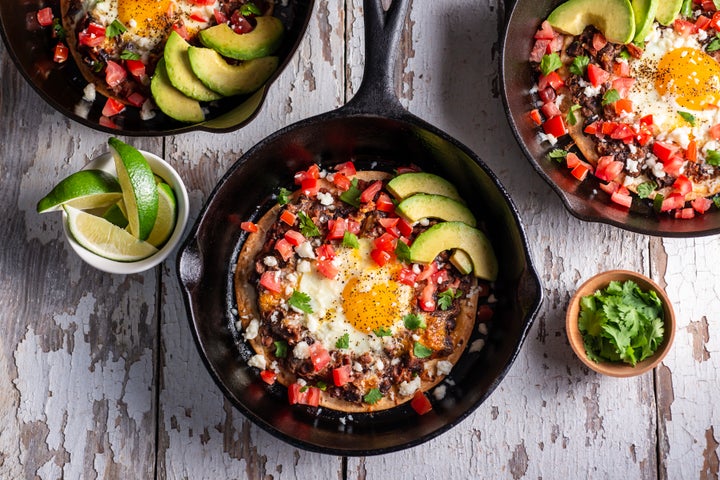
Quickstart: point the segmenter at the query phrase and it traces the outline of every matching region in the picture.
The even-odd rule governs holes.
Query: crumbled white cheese
[[[83,90],[83,99],[87,101],[92,102],[96,99],[96,89],[94,84],[92,83],[88,83],[86,87]]]
[[[311,271],[311,263],[307,260],[300,260],[297,264],[297,271],[300,273],[306,273]]]
[[[424,218],[420,220],[419,221],[418,223],[422,226],[428,226],[429,224],[429,220],[428,218]]]
[[[421,384],[421,380],[419,376],[416,376],[411,382],[403,381],[399,386],[398,393],[402,396],[408,396],[412,395],[416,391],[420,389]]]
[[[486,323],[480,323],[478,326],[478,332],[483,335],[487,335],[488,333],[488,328]]]
[[[293,349],[293,355],[295,358],[302,359],[308,358],[310,354],[310,350],[309,346],[306,342],[302,341],[297,343]]]
[[[251,320],[246,329],[244,335],[244,340],[251,340],[256,338],[259,332],[259,323],[257,319]]]
[[[314,260],[315,256],[312,245],[310,241],[305,241],[300,245],[296,248],[296,252],[300,257],[305,258],[310,258]]]
[[[539,142],[542,143],[547,142],[552,146],[556,145],[557,141],[557,138],[552,135],[548,134],[546,134],[543,132],[538,132]]]
[[[363,371],[363,365],[358,362],[354,362],[353,367],[352,367],[354,371],[361,372]]]
[[[264,265],[270,267],[274,267],[278,265],[278,263],[277,259],[273,256],[267,255],[269,256],[264,257],[263,262]]]
[[[267,366],[265,355],[257,354],[255,355],[249,359],[248,364],[249,366],[258,368],[261,370],[265,370]]]
[[[379,358],[375,364],[375,367],[380,371],[384,370],[385,366],[383,361],[380,359]]]
[[[145,121],[149,120],[155,117],[156,115],[155,105],[149,97],[142,105],[140,113],[140,118]]]
[[[594,97],[600,94],[601,89],[603,85],[598,85],[597,87],[593,87],[590,83],[583,89],[583,94],[588,97]]]
[[[433,396],[437,401],[444,399],[444,398],[446,394],[447,388],[445,385],[438,385],[433,391]]]
[[[438,375],[445,375],[449,374],[453,366],[452,362],[446,361],[447,360],[442,360],[437,363],[436,370]]]
[[[328,206],[334,203],[334,200],[332,194],[328,193],[318,192],[316,196],[322,205],[327,206]]]
[[[470,344],[469,351],[471,353],[473,353],[481,351],[484,348],[485,344],[485,340],[483,339],[477,339]]]

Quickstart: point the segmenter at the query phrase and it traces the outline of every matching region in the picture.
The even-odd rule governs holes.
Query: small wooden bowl
[[[580,360],[591,369],[602,374],[615,377],[628,377],[640,375],[654,368],[661,362],[668,352],[674,339],[676,323],[675,315],[671,303],[664,290],[650,278],[635,272],[623,270],[611,270],[593,276],[580,286],[568,305],[566,316],[566,330],[571,347]],[[654,290],[663,303],[664,311],[664,339],[655,354],[633,366],[629,364],[617,362],[596,362],[588,358],[584,347],[582,335],[579,330],[578,322],[581,298],[607,287],[611,281],[625,281],[632,280],[643,290]]]

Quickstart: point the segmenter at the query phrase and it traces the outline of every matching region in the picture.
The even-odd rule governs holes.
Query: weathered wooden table
[[[610,226],[582,223],[570,215],[521,154],[508,128],[498,91],[498,39],[504,13],[502,3],[492,1],[448,0],[440,2],[414,1],[406,28],[401,100],[410,110],[468,145],[494,170],[511,193],[523,219],[547,298],[517,361],[501,385],[477,411],[451,431],[417,448],[383,456],[347,459],[297,450],[252,425],[226,402],[203,367],[192,339],[180,294],[173,257],[148,273],[125,276],[105,274],[82,263],[63,240],[60,216],[35,214],[35,204],[54,184],[106,149],[107,136],[66,119],[42,101],[16,71],[4,47],[0,45],[0,192],[5,220],[0,236],[0,478],[82,479],[208,478],[399,478],[718,478],[720,448],[720,240],[717,236],[694,239],[663,239],[629,233]],[[183,174],[191,197],[191,223],[220,175],[245,151],[272,132],[295,121],[336,108],[350,98],[362,75],[363,33],[361,0],[317,1],[307,35],[252,125],[230,134],[193,133],[170,137],[125,139],[139,147],[164,156]],[[613,267],[646,272],[667,288],[679,320],[673,349],[658,369],[637,379],[612,379],[589,372],[572,354],[564,333],[564,312],[571,293],[588,276]]]

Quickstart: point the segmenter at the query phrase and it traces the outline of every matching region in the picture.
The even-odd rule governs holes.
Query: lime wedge
[[[128,221],[124,211],[124,207],[121,200],[111,206],[103,213],[102,218],[121,228],[126,228],[128,224]]]
[[[171,187],[165,183],[161,183],[157,184],[159,202],[158,203],[158,212],[155,224],[147,240],[147,242],[159,248],[166,242],[172,233],[175,227],[177,216],[177,208],[175,195]]]
[[[62,210],[62,206],[66,204],[81,209],[91,209],[105,207],[117,202],[122,196],[120,185],[115,177],[102,170],[81,170],[67,177],[61,181],[43,198],[37,203],[37,212],[42,213]]]
[[[123,194],[123,199],[129,224],[129,232],[140,240],[146,240],[154,226],[158,210],[158,193],[153,172],[144,156],[135,148],[115,138],[109,138],[108,143],[113,156],[118,178]]]
[[[64,208],[68,217],[68,228],[73,237],[81,246],[94,253],[108,259],[125,262],[136,261],[150,256],[158,251],[154,246],[136,238],[127,231],[102,218],[66,205]]]

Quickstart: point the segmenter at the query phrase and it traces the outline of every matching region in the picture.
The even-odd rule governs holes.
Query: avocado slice
[[[632,7],[634,12],[636,28],[635,35],[632,42],[642,44],[652,28],[660,2],[660,0],[632,0]]]
[[[153,98],[156,104],[161,111],[173,119],[184,122],[192,123],[196,123],[204,121],[204,114],[199,102],[186,96],[172,85],[167,75],[164,58],[160,58],[151,81],[151,90]]]
[[[190,47],[188,53],[190,64],[194,73],[206,87],[225,96],[229,96],[252,93],[260,88],[278,67],[279,61],[278,57],[270,56],[249,60],[237,65],[231,65],[217,52],[213,49],[198,47]]]
[[[452,184],[443,178],[427,172],[410,172],[396,176],[388,182],[387,188],[390,193],[398,199],[403,199],[417,193],[424,193],[442,195],[463,203],[463,201],[456,189]]]
[[[410,258],[412,262],[425,263],[430,263],[443,251],[457,248],[465,252],[471,258],[473,274],[477,277],[492,281],[497,278],[498,270],[498,262],[491,244],[483,232],[462,222],[440,222],[418,235],[410,247]]]
[[[463,204],[449,197],[435,194],[417,193],[406,198],[399,203],[396,207],[396,212],[403,217],[412,223],[416,222],[424,218],[434,218],[447,221],[459,221],[474,227],[476,224],[476,219],[470,210]]]
[[[169,36],[164,49],[164,57],[167,74],[169,79],[173,86],[187,96],[199,101],[211,101],[221,99],[222,95],[206,87],[194,73],[191,67],[188,55],[188,51],[190,44],[181,37],[174,29]]]
[[[661,24],[665,26],[671,25],[678,16],[683,4],[683,0],[663,0],[658,7],[654,18]]]
[[[555,29],[567,34],[578,35],[589,25],[593,25],[602,32],[608,41],[615,43],[626,44],[631,42],[635,35],[635,21],[633,9],[629,0],[569,0],[560,5],[549,15],[547,20]]]
[[[460,273],[464,275],[470,274],[473,270],[473,266],[472,261],[466,252],[455,248],[449,258],[450,263],[455,266]]]
[[[271,16],[261,16],[256,18],[257,23],[254,29],[248,33],[240,34],[235,33],[227,24],[222,23],[201,31],[198,35],[202,44],[217,51],[224,56],[239,60],[248,60],[268,56],[275,52],[281,44],[284,32],[284,25],[278,18]]]

